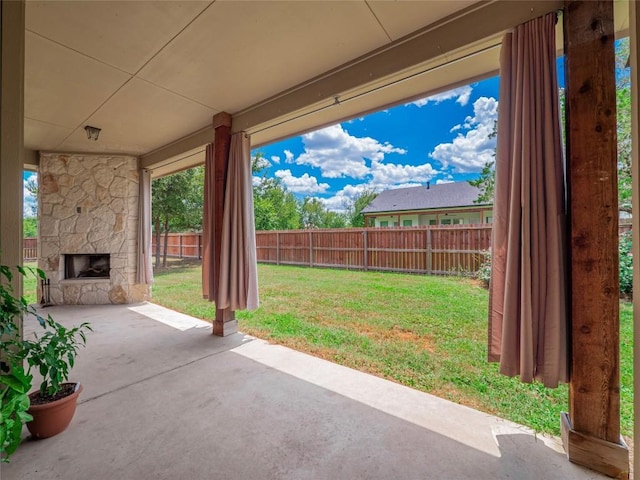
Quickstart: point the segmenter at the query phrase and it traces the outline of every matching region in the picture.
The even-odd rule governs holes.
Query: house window
[[[434,219],[430,219],[429,221],[429,225],[436,225],[436,220]]]
[[[394,221],[393,224],[394,227],[397,227],[399,225],[397,221]]]
[[[411,227],[412,225],[412,220],[410,219],[408,220],[403,220],[403,227]]]
[[[489,216],[485,217],[485,223],[490,224],[492,223],[492,216]]]
[[[388,227],[388,221],[380,221],[380,227]]]
[[[453,219],[453,224],[461,224],[463,223],[462,219],[456,218],[458,219]]]
[[[441,219],[441,225],[451,225],[451,219]]]

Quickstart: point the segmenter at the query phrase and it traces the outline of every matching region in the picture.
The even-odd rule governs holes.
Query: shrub
[[[481,263],[480,267],[474,276],[481,281],[485,287],[488,287],[489,285],[491,274],[491,250],[486,250],[481,252]]]
[[[632,232],[630,229],[629,231],[622,233],[619,238],[619,270],[620,292],[622,294],[631,296],[633,291],[633,287],[632,283],[633,279],[633,268],[632,245]]]

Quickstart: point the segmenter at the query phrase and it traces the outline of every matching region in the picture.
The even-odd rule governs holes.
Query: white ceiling
[[[452,1],[219,1],[211,2],[163,1],[28,1],[26,6],[25,111],[25,147],[32,150],[128,153],[175,163],[164,150],[178,157],[209,141],[211,117],[222,110],[232,114],[239,127],[255,133],[254,143],[264,143],[487,74],[497,68],[497,48],[491,49],[510,20],[496,18],[495,28],[467,23],[460,36],[470,39],[464,48],[446,47],[451,42],[423,43],[438,29],[453,28],[461,15],[478,11],[496,2]],[[529,14],[530,4],[546,6],[554,2],[498,2],[501,11]],[[98,142],[88,140],[83,129],[86,124],[103,129]],[[422,71],[420,75],[363,96],[365,92]],[[311,113],[334,102],[337,94],[342,102],[338,106]],[[423,41],[422,47],[409,47],[418,34]],[[200,160],[194,155],[190,161],[195,164]],[[377,57],[379,69],[372,68]]]

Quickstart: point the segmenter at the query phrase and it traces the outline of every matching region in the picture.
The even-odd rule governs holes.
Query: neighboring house
[[[480,193],[479,189],[466,182],[457,182],[387,190],[382,192],[366,207],[362,211],[365,216],[365,225],[378,227],[438,225],[477,224],[492,223],[493,208],[492,204],[483,204],[475,203]]]

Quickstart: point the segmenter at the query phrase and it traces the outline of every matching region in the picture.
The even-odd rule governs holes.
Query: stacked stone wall
[[[137,259],[136,255],[138,220],[139,177],[136,158],[128,156],[41,154],[39,169],[39,238],[38,267],[42,269],[50,280],[50,301],[55,304],[91,304],[128,303],[146,300],[149,295],[149,287],[135,284]],[[65,254],[110,254],[110,275],[108,279],[64,279],[64,259]]]

